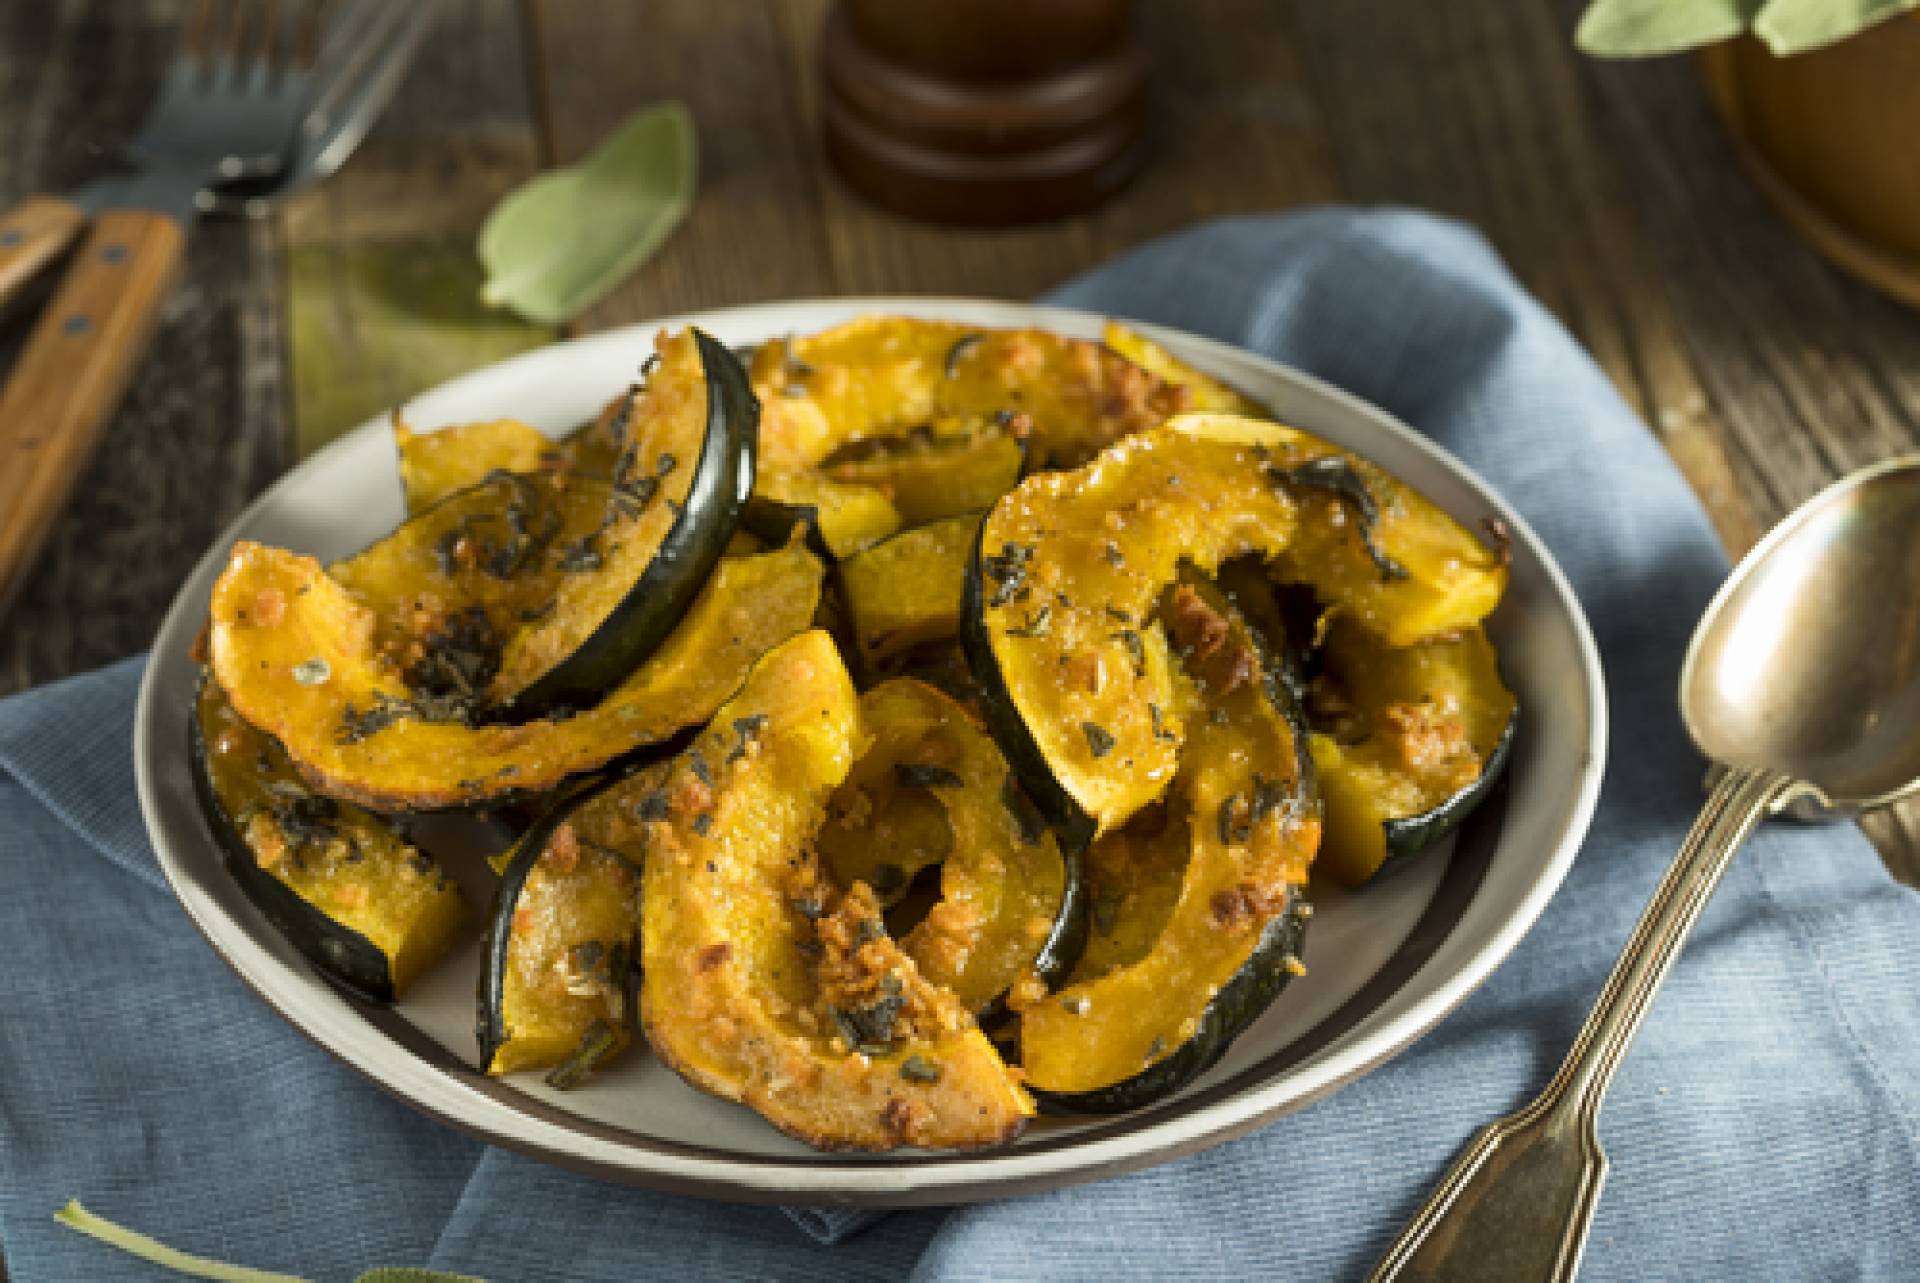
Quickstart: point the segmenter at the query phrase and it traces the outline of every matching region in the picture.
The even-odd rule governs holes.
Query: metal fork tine
[[[360,79],[350,95],[340,94],[330,135],[309,163],[313,171],[322,177],[333,172],[361,141],[383,108],[433,24],[442,6],[441,0],[421,0],[406,8],[406,25],[386,43],[381,57]]]
[[[379,25],[395,13],[402,13],[413,5],[386,0],[331,0],[325,26],[325,39],[319,50],[315,65],[324,66],[335,62],[345,54],[364,46],[366,32],[370,25]]]
[[[343,107],[370,70],[385,64],[399,43],[395,38],[418,10],[432,8],[429,4],[406,6],[375,3],[371,21],[361,26],[351,44],[343,40],[335,41],[315,72],[319,88],[314,101],[312,117],[329,122],[340,114]]]

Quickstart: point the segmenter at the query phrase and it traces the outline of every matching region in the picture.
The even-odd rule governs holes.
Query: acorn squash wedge
[[[1018,484],[1025,469],[1026,441],[993,425],[981,430],[961,424],[946,426],[871,450],[856,446],[850,457],[837,457],[824,462],[821,471],[840,484],[871,487],[888,498],[907,526],[918,526],[963,513],[983,511]]]
[[[563,707],[585,707],[626,676],[663,641],[696,595],[734,533],[753,478],[758,409],[738,364],[727,350],[696,330],[660,338],[658,368],[631,397],[623,451],[610,479],[572,476],[560,454],[542,454],[548,470],[529,474],[487,472],[480,485],[445,497],[366,551],[335,566],[334,574],[380,615],[383,644],[392,649],[431,645],[432,634],[454,620],[470,634],[467,649],[485,653],[487,673],[480,703],[493,720],[533,718]],[[471,431],[480,447],[521,453],[530,428],[493,425],[455,431],[454,450]],[[431,485],[448,484],[462,473],[456,458],[436,456]],[[436,433],[401,445],[419,455]]]
[[[1205,1071],[1303,968],[1300,957],[1306,912],[1300,895],[1319,844],[1322,825],[1302,718],[1250,628],[1214,586],[1189,574],[1167,595],[1161,621],[1186,660],[1179,675],[1176,709],[1187,725],[1161,835],[1144,841],[1134,857],[1150,865],[1113,884],[1104,880],[1124,862],[1102,859],[1093,898],[1110,902],[1097,912],[1087,961],[1067,986],[1020,1010],[1020,1059],[1030,1087],[1044,1105],[1074,1112],[1111,1112],[1139,1107],[1177,1091]],[[1176,894],[1168,904],[1173,862],[1182,858]]]
[[[1483,800],[1505,767],[1518,716],[1517,702],[1500,679],[1495,651],[1480,628],[1403,648],[1389,648],[1365,630],[1336,619],[1320,650],[1321,671],[1313,683],[1308,705],[1314,724],[1311,746],[1326,804],[1327,831],[1320,867],[1345,886],[1358,886],[1428,847],[1452,831]]]
[[[1189,412],[1223,413],[1262,419],[1273,418],[1269,409],[1230,386],[1186,364],[1161,345],[1118,322],[1108,321],[1103,327],[1103,341],[1105,345],[1170,385],[1183,389],[1186,393],[1184,409]]]
[[[432,858],[401,837],[388,820],[312,791],[294,771],[278,745],[234,714],[219,686],[203,673],[190,726],[189,758],[197,797],[228,869],[245,894],[283,936],[324,975],[364,997],[385,1003],[402,994],[417,976],[449,950],[466,913],[461,893]]]
[[[940,520],[902,532],[842,561],[836,570],[861,660],[872,670],[922,645],[957,637],[965,573],[983,516],[979,512]]]
[[[397,408],[390,418],[404,503],[409,516],[419,515],[445,499],[484,480],[491,473],[530,474],[560,467],[565,460],[558,444],[536,428],[518,420],[508,419],[453,425],[426,432],[414,431]]]
[[[873,739],[833,798],[818,844],[828,870],[842,887],[865,881],[881,900],[896,899],[922,866],[941,861],[940,897],[900,943],[926,980],[951,990],[971,1012],[985,1011],[1025,975],[1046,983],[1060,977],[1078,954],[1084,931],[1078,862],[1062,854],[1053,835],[1008,800],[1010,772],[998,748],[966,711],[928,685],[894,678],[861,696],[862,718]],[[927,840],[923,814],[929,801],[944,815],[945,844]]]
[[[813,546],[824,558],[843,559],[897,532],[903,523],[900,513],[882,491],[874,487],[842,483],[811,470],[767,468],[760,475],[759,485],[746,510],[745,526],[761,538],[776,539],[796,524],[808,525],[816,531]]]
[[[601,779],[574,792],[533,823],[508,852],[481,949],[482,967],[477,998],[477,1030],[481,1068],[493,1075],[550,1068],[549,1084],[568,1088],[618,1055],[632,1039],[641,887],[646,827],[667,768],[662,762],[619,780]]]
[[[945,418],[988,424],[1003,416],[1023,416],[1022,433],[1031,432],[1029,465],[1040,467],[1074,466],[1125,435],[1149,428],[1186,407],[1186,394],[1100,344],[1033,329],[999,330],[904,317],[866,316],[812,336],[761,345],[752,364],[753,382],[765,408],[764,445],[769,464],[814,466],[856,441],[900,436]]]
[[[984,523],[966,578],[960,633],[990,729],[1070,848],[1118,825],[1163,794],[1174,774],[1184,730],[1171,704],[1171,664],[1162,631],[1150,617],[1183,563],[1209,574],[1228,559],[1257,553],[1278,579],[1308,582],[1323,599],[1397,644],[1472,626],[1497,603],[1507,577],[1502,560],[1437,508],[1364,461],[1282,425],[1226,416],[1192,414],[1121,442],[1079,471],[1034,476],[997,504]]]
[[[304,777],[327,795],[381,810],[440,809],[540,793],[703,721],[733,693],[757,657],[810,625],[819,602],[823,568],[810,552],[797,545],[758,555],[723,560],[667,644],[588,709],[569,718],[508,725],[476,723],[455,708],[420,700],[374,643],[375,615],[310,558],[242,541],[212,594],[209,645],[213,672],[241,717],[282,743]]]
[[[1019,1132],[1032,1110],[1027,1096],[956,997],[928,983],[888,936],[871,890],[862,882],[841,893],[821,871],[811,846],[832,797],[865,746],[855,690],[829,636],[816,630],[789,641],[765,656],[667,778],[668,815],[651,833],[644,872],[642,1017],[645,1033],[658,1055],[697,1088],[753,1107],[781,1130],[819,1148],[974,1147],[1003,1143]]]

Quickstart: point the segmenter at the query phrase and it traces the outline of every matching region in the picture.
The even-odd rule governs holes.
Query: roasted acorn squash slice
[[[1153,340],[1116,322],[1110,321],[1102,328],[1104,344],[1165,382],[1186,391],[1185,410],[1192,412],[1223,413],[1268,420],[1273,416],[1267,408],[1228,385],[1186,364]]]
[[[487,665],[485,705],[523,719],[590,703],[642,662],[676,625],[735,532],[753,481],[758,409],[738,362],[709,336],[693,331],[659,340],[658,361],[647,383],[634,391],[624,419],[625,447],[610,478],[588,480],[568,476],[564,451],[539,452],[535,460],[549,471],[526,476],[487,472],[492,481],[442,499],[371,549],[335,568],[337,576],[380,613],[388,645],[418,617],[426,630],[456,619],[470,629],[485,612]],[[400,438],[402,476],[410,495],[456,481],[463,469],[454,451],[469,443],[484,453],[519,457],[533,447],[524,425],[492,424],[453,430],[447,447],[427,445],[436,434]],[[503,598],[515,604],[509,615],[495,608]],[[407,472],[419,462],[418,488]]]
[[[927,982],[887,935],[871,891],[861,883],[841,895],[821,872],[811,847],[829,802],[865,745],[854,688],[829,636],[816,630],[770,652],[674,769],[666,784],[670,815],[651,832],[644,876],[642,1018],[647,1037],[660,1057],[698,1088],[754,1107],[781,1130],[820,1148],[971,1147],[999,1144],[1018,1134],[1032,1108],[1023,1091],[957,999]]]
[[[981,431],[964,424],[889,443],[885,449],[860,450],[856,457],[826,461],[821,470],[838,483],[870,487],[887,497],[907,525],[918,526],[963,513],[984,511],[1019,483],[1025,467],[1026,441],[993,426]]]
[[[552,1067],[549,1083],[568,1088],[618,1055],[631,1039],[645,834],[667,768],[660,763],[617,782],[599,781],[575,792],[531,825],[509,852],[483,942],[477,1018],[481,1068],[492,1075]]]
[[[1020,800],[1008,804],[1009,769],[997,746],[961,707],[929,685],[895,678],[861,696],[862,717],[873,740],[833,799],[818,844],[830,872],[843,887],[865,881],[883,899],[897,897],[921,866],[942,859],[940,897],[900,943],[926,980],[949,989],[973,1012],[984,1011],[1026,973],[1047,982],[1060,976],[1078,952],[1083,930],[1078,864],[1065,857],[1044,825],[1031,822]],[[929,799],[945,814],[946,851],[927,840],[923,812]]]
[[[883,492],[873,487],[841,483],[808,469],[766,469],[760,475],[760,485],[745,512],[746,527],[762,538],[777,539],[797,523],[814,528],[816,552],[833,559],[843,559],[897,532],[903,523],[900,514]]]
[[[956,323],[870,315],[812,336],[762,345],[752,364],[754,385],[763,402],[765,454],[769,464],[815,466],[851,443],[879,437],[897,437],[945,418],[990,423],[998,416],[1023,416],[1031,431],[1032,464],[1043,467],[1071,466],[1128,434],[1153,426],[1186,407],[1186,394],[1100,344],[1032,329],[985,330]]]
[[[1110,1112],[1138,1107],[1177,1091],[1207,1069],[1304,966],[1299,959],[1306,911],[1299,897],[1321,837],[1321,821],[1300,713],[1243,619],[1211,585],[1188,580],[1172,590],[1161,612],[1163,625],[1187,660],[1177,683],[1177,711],[1188,725],[1161,835],[1147,838],[1132,858],[1152,863],[1184,857],[1176,897],[1167,903],[1172,869],[1119,870],[1110,858],[1095,865],[1103,879],[1091,892],[1098,904],[1087,962],[1066,987],[1021,1010],[1020,1056],[1029,1084],[1044,1103],[1073,1111]]]
[[[226,865],[250,901],[320,972],[367,998],[389,1002],[449,949],[466,912],[460,892],[432,858],[402,838],[386,819],[313,792],[294,771],[280,747],[235,715],[217,684],[203,675],[191,724],[190,760],[197,796]]]
[[[1367,463],[1297,430],[1247,419],[1194,414],[1120,442],[1082,470],[1031,477],[995,507],[984,524],[966,579],[961,635],[990,729],[1071,847],[1118,825],[1163,794],[1174,773],[1183,732],[1171,702],[1170,667],[1163,635],[1149,617],[1182,563],[1208,574],[1229,558],[1258,553],[1280,579],[1309,582],[1323,599],[1397,644],[1472,626],[1496,604],[1506,582],[1503,561],[1433,505]]]
[[[479,725],[418,702],[374,642],[375,616],[310,558],[241,541],[212,595],[210,640],[212,668],[241,716],[282,743],[304,777],[331,796],[386,810],[445,808],[540,792],[703,721],[737,689],[755,658],[810,625],[818,606],[823,568],[802,546],[722,562],[680,625],[654,655],[589,709],[565,720]]]
[[[560,466],[564,458],[557,444],[538,429],[521,421],[510,419],[456,425],[425,432],[413,431],[399,410],[394,411],[391,424],[404,503],[410,517],[426,511],[443,500],[482,481],[491,473],[530,474]]]
[[[1360,886],[1385,868],[1430,846],[1451,831],[1480,803],[1504,768],[1517,719],[1517,702],[1500,679],[1496,654],[1481,628],[1396,650],[1362,629],[1336,620],[1320,650],[1321,668],[1308,701],[1316,729],[1310,740],[1325,799],[1327,832],[1320,867],[1346,886]]]
[[[965,573],[982,517],[977,513],[937,521],[896,535],[841,562],[837,571],[852,630],[863,661],[872,669],[925,644],[957,637]]]

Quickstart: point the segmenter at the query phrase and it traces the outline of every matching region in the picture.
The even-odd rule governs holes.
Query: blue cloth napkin
[[[426,1264],[501,1280],[628,1277],[969,1278],[1354,1278],[1368,1269],[1472,1130],[1537,1091],[1556,1063],[1702,799],[1701,770],[1672,705],[1684,642],[1726,566],[1694,501],[1653,439],[1581,351],[1470,230],[1416,213],[1332,210],[1220,222],[1151,245],[1058,291],[1055,301],[1185,328],[1269,354],[1359,393],[1436,437],[1490,479],[1533,523],[1568,571],[1597,632],[1611,690],[1614,744],[1597,819],[1576,866],[1539,925],[1492,979],[1417,1048],[1323,1102],[1233,1144],[1125,1178],[997,1204],[872,1218],[704,1203],[601,1184],[472,1142],[401,1107],[316,1050],[257,1001],[202,942],[161,884],[136,813],[128,746],[137,661],[0,703],[0,942],[0,1249],[17,1279],[142,1279],[156,1272],[55,1226],[49,1215],[71,1197],[189,1251],[336,1280],[375,1264]],[[1743,850],[1672,976],[1615,1087],[1601,1130],[1614,1164],[1586,1261],[1591,1280],[1920,1278],[1920,987],[1920,896],[1895,884],[1855,829],[1774,825]]]

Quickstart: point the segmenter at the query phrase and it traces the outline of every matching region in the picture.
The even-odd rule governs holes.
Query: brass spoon
[[[1595,1129],[1603,1095],[1685,938],[1741,842],[1762,818],[1792,805],[1796,815],[1839,818],[1893,802],[1920,790],[1920,454],[1861,470],[1834,484],[1789,515],[1737,567],[1707,609],[1692,639],[1680,679],[1680,706],[1690,736],[1716,766],[1717,782],[1554,1079],[1533,1103],[1479,1131],[1375,1271],[1373,1279],[1564,1280],[1575,1275],[1608,1165]]]

